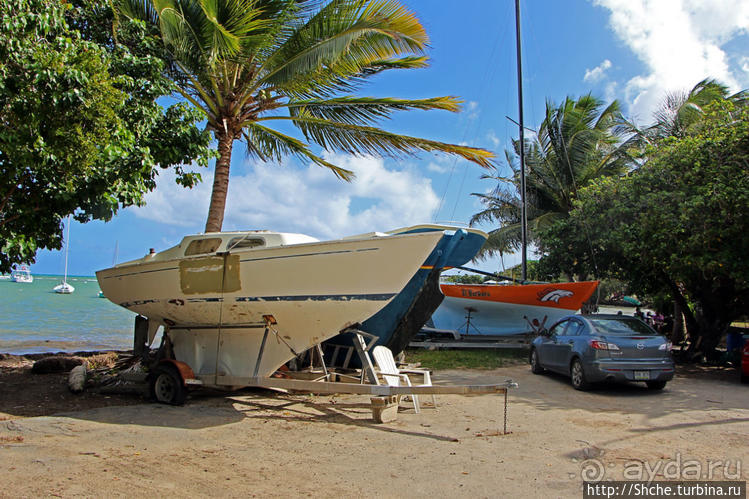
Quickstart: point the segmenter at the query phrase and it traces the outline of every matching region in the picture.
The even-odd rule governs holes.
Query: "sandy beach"
[[[245,390],[228,394],[195,393],[182,408],[153,404],[133,395],[71,394],[66,391],[64,375],[33,375],[17,360],[5,358],[0,379],[0,497],[145,497],[149,496],[236,497],[322,496],[439,497],[581,497],[581,476],[623,479],[623,473],[652,473],[662,480],[687,462],[698,462],[706,479],[709,467],[713,479],[749,478],[749,387],[740,385],[734,371],[704,372],[683,370],[663,392],[652,392],[639,385],[608,386],[584,393],[573,390],[565,378],[554,375],[533,376],[526,364],[489,371],[435,371],[436,383],[495,383],[512,377],[520,386],[509,396],[508,435],[502,435],[502,396],[438,396],[438,408],[424,407],[419,415],[404,401],[396,422],[374,424],[366,396],[325,396],[281,394],[262,390]],[[23,394],[24,377],[36,387]]]

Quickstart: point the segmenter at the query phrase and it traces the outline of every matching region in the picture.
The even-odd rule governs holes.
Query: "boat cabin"
[[[118,265],[128,265],[136,263],[143,263],[149,261],[163,261],[203,255],[258,248],[267,248],[318,242],[318,239],[303,234],[293,233],[283,233],[259,230],[255,231],[219,232],[185,236],[178,245],[157,253],[152,249],[143,258]]]

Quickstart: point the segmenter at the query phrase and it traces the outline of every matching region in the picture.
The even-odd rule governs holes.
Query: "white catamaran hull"
[[[221,251],[195,256],[167,258],[163,255],[176,253],[175,249],[97,272],[98,281],[105,296],[113,302],[166,326],[173,344],[176,359],[187,363],[197,375],[268,376],[294,356],[368,318],[385,306],[402,290],[443,236],[443,231],[398,235],[370,235],[332,241]],[[266,337],[265,324],[274,323]]]

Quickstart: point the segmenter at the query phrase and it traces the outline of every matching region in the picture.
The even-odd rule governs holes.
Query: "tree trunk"
[[[673,315],[673,325],[671,333],[671,340],[673,344],[681,344],[684,340],[684,322],[682,310],[680,305],[678,301],[674,300]]]
[[[699,326],[689,306],[687,301],[678,285],[669,279],[664,280],[671,290],[672,296],[674,300],[681,310],[685,322],[687,333],[691,340],[698,331]]]
[[[233,143],[233,138],[230,134],[220,133],[216,133],[216,137],[218,141],[218,148],[219,156],[216,161],[214,179],[208,216],[205,229],[205,233],[212,232],[219,232],[222,230],[229,180],[230,167]]]
[[[699,325],[699,334],[701,338],[699,350],[709,359],[716,357],[715,350],[720,341],[730,325],[732,320],[730,311],[726,305],[730,300],[730,294],[724,287],[707,292],[703,292],[698,299],[695,317]],[[731,287],[730,291],[734,291]]]

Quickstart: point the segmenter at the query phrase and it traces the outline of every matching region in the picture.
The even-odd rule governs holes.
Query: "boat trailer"
[[[315,347],[322,364],[322,375],[314,379],[299,379],[293,377],[305,373],[279,369],[272,377],[250,376],[235,376],[228,374],[195,374],[190,366],[174,357],[167,329],[163,332],[161,345],[154,360],[150,360],[150,349],[145,341],[153,327],[146,318],[139,316],[135,319],[134,338],[134,355],[140,357],[143,363],[149,367],[148,372],[121,374],[125,380],[133,382],[148,382],[150,395],[159,402],[175,405],[183,405],[189,388],[194,387],[219,387],[236,389],[248,387],[285,390],[321,394],[352,394],[371,395],[372,418],[379,423],[396,420],[399,397],[405,395],[434,395],[455,394],[467,396],[496,394],[503,395],[503,425],[502,434],[507,434],[507,418],[508,390],[517,387],[517,383],[507,380],[500,384],[476,385],[428,385],[394,386],[380,383],[368,351],[376,343],[377,337],[365,332],[354,329],[346,331],[354,334],[356,351],[361,361],[362,367],[358,376],[330,370],[325,365],[321,345]],[[274,320],[270,316],[266,320],[264,338],[273,333]],[[346,377],[357,382],[336,381]]]

